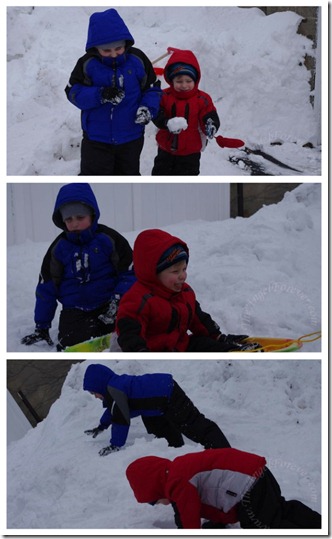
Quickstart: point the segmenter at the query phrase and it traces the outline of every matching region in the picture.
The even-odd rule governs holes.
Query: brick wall
[[[293,190],[300,184],[298,183],[245,183],[241,184],[231,184],[231,217],[235,217],[239,216],[244,217],[249,217],[257,211],[264,205],[273,204],[277,203],[283,199],[285,192]],[[241,202],[241,196],[242,195],[243,199]]]
[[[63,384],[72,364],[79,362],[81,360],[7,360],[7,387],[13,397],[33,427],[37,425],[38,420],[32,412],[33,410],[41,421],[46,417],[52,404],[59,398]],[[20,396],[20,392],[27,400],[26,405]],[[28,409],[30,403],[32,411]]]
[[[300,15],[303,19],[298,29],[298,33],[302,34],[313,41],[316,48],[317,44],[317,33],[318,11],[319,8],[315,6],[308,7],[304,6],[302,7],[296,6],[294,7],[289,6],[285,7],[259,7],[267,15],[277,12],[288,11],[293,11]],[[311,72],[310,87],[312,91],[315,87],[315,77],[316,71],[315,58],[306,54],[305,65]]]

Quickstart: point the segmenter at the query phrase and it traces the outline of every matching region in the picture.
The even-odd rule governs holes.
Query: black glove
[[[144,106],[142,106],[137,109],[135,123],[145,125],[149,123],[151,121],[152,117],[152,116],[148,108]]]
[[[102,103],[106,103],[109,102],[114,105],[118,105],[122,101],[125,96],[125,94],[124,90],[116,87],[103,87],[105,88],[101,88],[101,95]]]
[[[110,302],[107,311],[97,317],[105,324],[113,324],[115,323],[116,315],[117,313],[120,300],[120,297],[117,293],[114,298]]]
[[[99,453],[100,456],[104,456],[110,454],[110,453],[119,451],[120,448],[111,444],[110,445],[100,450]]]
[[[51,338],[50,339],[49,331],[48,329],[44,329],[36,328],[34,332],[34,333],[28,335],[22,338],[21,341],[22,344],[29,345],[37,343],[37,342],[45,340],[49,346],[53,346],[54,344]]]
[[[229,351],[256,351],[263,352],[262,346],[256,342],[242,342],[249,337],[248,335],[220,334],[218,340],[223,343],[227,344],[231,347]]]
[[[218,338],[218,340],[222,342],[235,343],[241,343],[244,339],[248,338],[248,335],[240,335],[230,334],[224,335],[226,334],[221,334]]]
[[[105,427],[103,427],[100,425],[97,427],[92,429],[86,430],[83,432],[88,435],[92,435],[93,438],[97,437],[104,429],[105,431]]]
[[[206,135],[209,139],[213,139],[217,131],[217,128],[213,122],[211,118],[209,118],[206,123],[205,126],[205,131]]]
[[[264,352],[260,343],[254,342],[242,343],[244,344],[234,342],[234,349],[233,347],[231,351],[248,352],[252,351],[253,352]]]

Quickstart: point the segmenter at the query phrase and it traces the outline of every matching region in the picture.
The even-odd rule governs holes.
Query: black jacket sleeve
[[[118,343],[121,348],[123,352],[132,352],[149,351],[147,347],[144,339],[140,336],[141,331],[141,327],[140,323],[136,320],[128,317],[124,317],[117,321],[118,337]]]
[[[132,46],[128,51],[129,54],[132,54],[139,58],[142,62],[146,73],[146,77],[144,82],[142,88],[141,88],[143,92],[152,86],[160,87],[160,81],[158,80],[151,62],[144,52]]]
[[[208,113],[203,117],[203,123],[206,124],[209,119],[212,120],[213,125],[215,126],[217,130],[220,128],[220,120],[217,111],[212,111]]]
[[[92,53],[87,53],[78,60],[70,76],[69,81],[65,89],[66,95],[69,100],[69,93],[72,87],[76,84],[82,84],[88,86],[92,86],[92,82],[86,73],[86,66],[88,61],[97,55]]]
[[[195,314],[196,320],[205,327],[208,332],[209,335],[215,337],[221,333],[219,325],[214,321],[210,315],[202,310],[199,303],[198,303],[196,299]],[[193,327],[193,331],[195,334],[195,330]]]
[[[100,224],[98,226],[98,232],[106,234],[109,236],[114,246],[114,258],[112,261],[116,269],[117,273],[121,273],[130,270],[132,265],[133,259],[133,254],[132,249],[129,243],[120,233],[113,229],[104,225]]]

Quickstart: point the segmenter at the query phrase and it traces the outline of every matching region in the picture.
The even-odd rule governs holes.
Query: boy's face
[[[91,392],[90,391],[91,395],[96,396],[94,397],[101,400],[105,400],[104,399],[103,395],[100,394],[95,392]]]
[[[82,216],[79,215],[75,216],[71,216],[64,220],[66,227],[69,232],[76,232],[78,233],[90,227],[92,223],[92,218],[90,215]]]
[[[102,57],[106,57],[115,58],[125,52],[125,46],[118,46],[118,47],[106,49],[102,49],[97,47],[97,49],[99,53]]]
[[[194,88],[195,84],[194,80],[190,77],[186,75],[179,75],[173,78],[173,86],[176,91],[180,92],[184,92],[192,90]]]
[[[170,500],[169,500],[166,498],[162,498],[158,500],[157,499],[156,504],[169,505],[171,503]]]
[[[185,281],[187,277],[187,264],[185,260],[179,262],[164,270],[158,274],[158,278],[163,285],[167,288],[174,292],[180,292]]]

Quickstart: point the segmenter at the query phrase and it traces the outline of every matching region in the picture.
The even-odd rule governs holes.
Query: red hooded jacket
[[[183,528],[193,529],[201,528],[201,517],[224,524],[238,522],[237,506],[263,472],[266,462],[265,458],[257,455],[232,448],[210,449],[201,452],[188,454],[175,458],[174,461],[154,456],[143,457],[136,460],[129,465],[125,473],[138,502],[149,503],[166,498],[176,505]]]
[[[207,119],[211,118],[218,129],[220,125],[218,114],[210,96],[206,93],[198,89],[199,82],[201,77],[200,67],[194,54],[189,50],[183,50],[179,51],[175,51],[171,56],[164,69],[165,79],[170,86],[163,91],[160,107],[160,113],[154,122],[160,129],[155,137],[160,148],[167,152],[177,155],[188,155],[202,151],[206,145],[205,126]],[[167,75],[169,66],[179,62],[189,64],[195,68],[198,74],[198,78],[193,89],[187,92],[179,92],[174,89]],[[185,117],[189,126],[184,130],[176,136],[167,129],[166,124],[167,120],[174,117]]]
[[[189,343],[189,330],[192,334],[209,336],[216,338],[220,333],[219,327],[208,314],[202,311],[192,289],[188,284],[184,283],[180,292],[174,292],[162,285],[157,275],[157,264],[162,254],[169,248],[175,244],[181,244],[189,254],[188,246],[180,239],[164,231],[155,228],[141,232],[137,237],[134,245],[133,254],[134,269],[137,280],[121,299],[117,315],[116,330],[118,334],[118,343],[124,352],[131,352],[147,350],[157,352],[172,351],[185,352]]]

